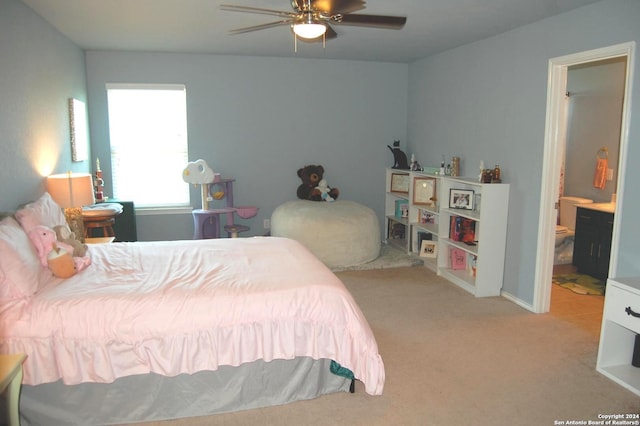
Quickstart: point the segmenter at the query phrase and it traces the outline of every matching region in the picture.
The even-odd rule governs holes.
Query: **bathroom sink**
[[[616,203],[608,202],[610,203],[599,203],[583,204],[578,207],[582,207],[594,210],[610,213],[615,213]]]

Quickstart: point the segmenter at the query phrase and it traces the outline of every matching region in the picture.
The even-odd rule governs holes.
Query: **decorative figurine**
[[[409,170],[410,168],[408,163],[406,154],[400,149],[400,140],[395,140],[392,147],[388,145],[388,149],[389,148],[393,154],[394,158],[394,165],[391,167],[395,169]]]

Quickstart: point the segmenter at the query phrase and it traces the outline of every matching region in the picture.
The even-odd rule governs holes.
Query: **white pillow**
[[[36,251],[26,233],[13,217],[6,217],[0,221],[0,299],[6,300],[29,297],[38,290],[41,273],[46,273],[46,268],[42,268]]]
[[[62,209],[52,198],[49,193],[45,192],[38,200],[27,205],[18,210],[14,215],[22,227],[27,233],[36,226],[43,225],[53,229],[56,225],[68,226]]]

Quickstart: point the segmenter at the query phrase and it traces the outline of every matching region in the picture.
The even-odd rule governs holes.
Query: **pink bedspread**
[[[151,372],[168,376],[216,369],[220,365],[236,366],[257,360],[290,359],[299,356],[331,359],[354,372],[356,378],[363,382],[367,393],[375,395],[382,393],[385,378],[384,367],[374,336],[363,314],[340,280],[300,244],[292,240],[272,237],[141,243],[120,243],[90,246],[91,267],[68,280],[53,279],[28,302],[14,302],[1,306],[0,353],[24,352],[28,355],[24,368],[24,383],[33,385],[61,380],[66,384],[89,382],[109,383],[120,377]]]

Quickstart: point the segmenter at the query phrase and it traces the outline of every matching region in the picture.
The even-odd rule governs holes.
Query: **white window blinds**
[[[116,199],[134,201],[137,207],[168,207],[189,205],[189,186],[180,178],[188,160],[186,89],[184,85],[108,84],[107,85],[111,155],[113,194]]]

